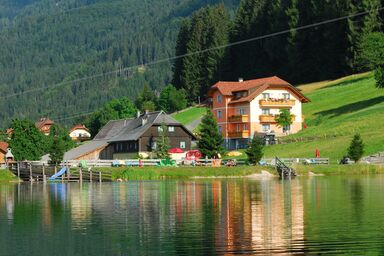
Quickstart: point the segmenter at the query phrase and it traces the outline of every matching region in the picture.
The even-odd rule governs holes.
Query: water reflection
[[[0,236],[0,254],[11,255],[25,254],[34,255],[98,255],[103,254],[128,255],[164,254],[168,255],[195,254],[205,255],[242,253],[249,254],[255,253],[266,254],[318,253],[344,249],[340,242],[372,238],[372,234],[376,234],[374,246],[381,246],[383,235],[377,235],[380,228],[373,226],[375,222],[384,221],[383,208],[371,203],[373,193],[383,193],[383,178],[370,179],[326,178],[298,179],[290,181],[266,180],[160,181],[116,183],[26,184],[0,184]],[[367,232],[358,234],[359,229]],[[357,233],[347,232],[347,228]],[[371,207],[377,211],[372,213]]]

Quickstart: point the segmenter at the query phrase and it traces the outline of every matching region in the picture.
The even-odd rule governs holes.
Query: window
[[[289,132],[291,128],[290,125],[287,125],[283,127],[283,132],[286,133],[284,132]]]
[[[222,96],[220,93],[217,97],[218,104],[219,103],[223,102],[222,101]]]
[[[222,130],[222,126],[218,126],[218,130],[221,134]]]
[[[270,98],[270,94],[268,93],[262,93],[263,98],[264,100],[268,100]]]
[[[217,111],[217,116],[218,118],[222,118],[222,111],[220,110]]]
[[[158,132],[162,132],[163,130],[162,126],[158,126]]]
[[[155,140],[152,144],[152,149],[155,150],[157,148],[157,144]]]
[[[262,127],[263,132],[268,132],[270,129],[270,124],[263,124]]]
[[[243,130],[246,131],[248,130],[247,124],[244,124],[243,126]]]
[[[288,93],[283,93],[283,97],[285,100],[289,100],[290,98],[290,94]]]
[[[245,113],[245,109],[241,108],[239,110],[238,108],[239,115],[244,115]]]
[[[237,124],[236,129],[238,132],[241,131],[241,125],[239,124]]]
[[[270,115],[270,109],[262,109],[262,114],[265,115]]]
[[[175,128],[174,126],[169,126],[168,129],[169,132],[174,132]]]
[[[186,147],[186,142],[184,141],[180,141],[180,147],[181,149],[185,149]]]

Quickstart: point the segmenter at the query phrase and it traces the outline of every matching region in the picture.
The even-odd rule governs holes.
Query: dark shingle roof
[[[161,111],[157,111],[143,114],[139,117],[132,119],[118,120],[114,120],[107,123],[91,141],[85,143],[80,146],[73,149],[65,153],[64,160],[69,160],[78,158],[91,152],[96,150],[107,146],[110,142],[138,140],[152,125],[160,125],[164,123],[168,125],[179,125],[183,127],[194,139],[196,137],[186,128],[180,123],[170,116]]]
[[[113,120],[108,122],[98,133],[94,138],[94,140],[107,140],[117,135],[129,122],[133,120],[134,119],[123,119],[121,120]]]

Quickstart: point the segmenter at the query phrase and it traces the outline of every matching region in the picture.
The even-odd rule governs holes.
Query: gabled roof
[[[231,96],[236,92],[244,91],[248,91],[248,95],[244,97],[237,99],[232,100],[229,104],[233,103],[248,102],[252,101],[256,97],[265,90],[269,88],[279,88],[283,87],[288,89],[294,93],[302,102],[309,102],[310,100],[303,95],[299,90],[284,80],[276,76],[271,77],[249,80],[240,82],[238,81],[234,82],[230,82],[220,81],[211,87],[208,93],[209,96],[212,96],[217,89],[222,95]]]
[[[74,125],[70,130],[70,133],[78,129],[82,129],[88,131],[89,133],[89,129],[84,126],[86,125],[82,124],[78,124]]]
[[[53,125],[54,123],[53,121],[48,118],[41,118],[40,120],[35,123],[35,126],[39,129],[40,129],[45,125]]]
[[[97,134],[94,138],[94,140],[108,140],[117,135],[132,119],[122,119],[120,120],[112,120],[107,123]]]
[[[2,141],[0,143],[0,150],[5,153],[6,153],[9,146],[10,145],[6,142]]]
[[[166,114],[162,111],[158,111],[156,112],[152,112],[143,114],[138,117],[134,119],[129,120],[123,129],[115,136],[107,142],[127,141],[138,140],[151,126],[156,125],[161,125],[163,122],[167,125],[171,125],[180,126],[191,136],[194,138],[196,137],[186,128],[180,123],[170,116]]]
[[[80,157],[90,153],[98,149],[100,149],[104,148],[108,145],[107,141],[103,140],[92,140],[87,142],[86,142],[78,147],[74,148],[70,150],[64,154],[63,160],[71,160],[76,159]]]
[[[138,140],[152,125],[160,125],[163,123],[170,125],[180,126],[191,136],[196,139],[192,132],[187,129],[180,123],[170,116],[161,111],[157,111],[143,114],[136,118],[110,121],[104,126],[94,138],[94,139],[66,152],[64,156],[64,160],[76,159],[97,150],[107,147],[110,142]],[[44,156],[42,160],[47,160],[49,156]],[[146,120],[143,124],[143,119]]]
[[[216,83],[216,84],[212,86],[208,94],[212,94],[211,93],[216,90],[219,90],[222,95],[232,95],[233,92],[238,91],[246,91],[252,88],[259,87],[257,86],[261,86],[264,84],[282,84],[289,85],[289,83],[283,80],[276,76],[272,77],[262,78],[250,80],[242,81],[243,82],[235,81],[220,81]]]

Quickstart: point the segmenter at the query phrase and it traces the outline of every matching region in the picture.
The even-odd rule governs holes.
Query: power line
[[[132,70],[137,70],[139,67],[155,65],[171,61],[178,59],[195,55],[211,51],[225,48],[237,45],[239,45],[255,41],[273,37],[285,34],[303,30],[336,22],[348,19],[366,15],[372,12],[378,11],[382,11],[384,7],[381,7],[376,9],[357,13],[323,21],[307,25],[297,27],[276,32],[239,41],[205,49],[189,53],[166,58],[154,61],[141,65],[136,65],[107,72],[97,74],[76,79],[69,81],[61,82],[50,86],[46,86],[32,89],[21,92],[10,94],[4,96],[0,96],[0,99],[3,99],[13,97],[47,89],[52,89],[61,86],[75,83],[101,77],[106,76],[113,74],[118,74],[122,72],[126,72]],[[87,112],[76,115],[62,118],[58,118],[55,120],[64,120],[71,119],[89,114],[94,112]]]
[[[3,99],[13,97],[30,93],[69,84],[83,81],[91,79],[127,71],[141,67],[146,66],[151,66],[171,61],[178,59],[195,55],[211,51],[251,42],[264,39],[307,29],[340,21],[361,16],[363,16],[375,11],[382,11],[384,7],[381,7],[376,9],[357,13],[323,21],[311,24],[289,29],[284,30],[265,35],[255,37],[227,44],[209,48],[194,52],[175,56],[162,59],[154,61],[141,65],[136,65],[107,72],[84,77],[69,81],[59,83],[48,86],[41,87],[28,90],[21,92],[10,94],[4,96],[0,96],[0,99]]]

